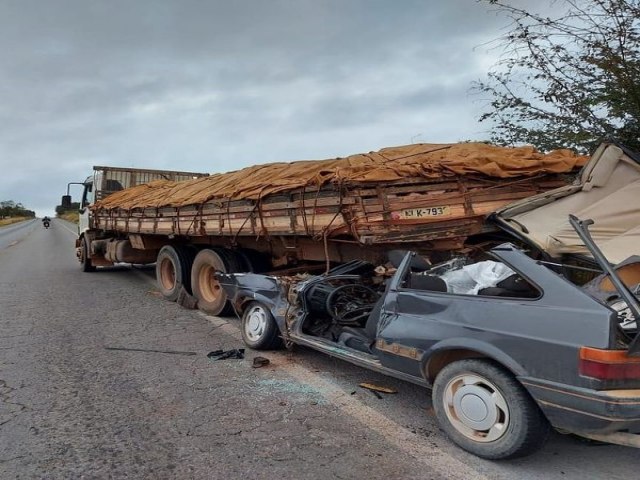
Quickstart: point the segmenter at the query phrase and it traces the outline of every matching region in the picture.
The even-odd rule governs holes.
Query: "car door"
[[[467,349],[489,357],[516,371],[534,373],[540,368],[550,372],[567,371],[567,367],[577,363],[579,345],[605,345],[610,326],[606,319],[607,311],[582,291],[512,246],[503,246],[493,250],[497,260],[504,263],[534,286],[540,292],[536,298],[503,297],[451,293],[444,291],[429,291],[412,288],[406,281],[407,275],[411,274],[407,257],[394,277],[385,301],[385,312],[379,322],[376,343],[379,359],[384,365],[414,376],[423,376],[428,359],[435,352],[450,349]],[[537,357],[542,351],[549,362],[529,362],[523,359]],[[575,345],[575,349],[568,349],[566,345]]]

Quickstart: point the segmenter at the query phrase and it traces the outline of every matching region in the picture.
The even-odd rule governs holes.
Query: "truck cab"
[[[93,166],[94,173],[83,182],[83,191],[80,210],[79,230],[81,234],[92,228],[91,215],[89,207],[97,201],[105,198],[111,194],[124,189],[160,180],[180,181],[203,177],[210,174],[204,173],[130,168],[101,166]]]
[[[91,228],[90,219],[90,211],[88,207],[95,202],[94,187],[94,176],[89,176],[83,183],[83,189],[82,198],[80,203],[78,228],[80,235]]]
[[[92,211],[90,207],[97,202],[118,191],[159,180],[180,181],[210,176],[206,173],[116,167],[104,166],[94,166],[92,175],[88,176],[81,184],[83,188],[79,209],[78,238],[76,244],[79,259],[83,264],[83,269],[91,269],[97,265],[112,265],[117,258],[106,259],[99,253],[108,242],[115,241],[128,242],[128,239],[102,238],[99,232],[95,231]],[[63,206],[71,204],[71,197],[68,195],[63,197],[62,202]],[[118,260],[125,262],[136,259],[126,255]],[[96,245],[91,245],[97,241]]]

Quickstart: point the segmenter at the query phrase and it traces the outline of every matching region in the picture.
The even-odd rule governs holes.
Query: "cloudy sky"
[[[484,44],[500,35],[509,21],[476,0],[102,0],[0,0],[0,200],[17,200],[42,215],[51,214],[70,181],[82,181],[96,164],[216,172],[269,161],[326,158],[415,142],[435,143],[487,139],[487,125],[476,122],[484,102],[469,92],[471,81],[482,78],[499,53]]]

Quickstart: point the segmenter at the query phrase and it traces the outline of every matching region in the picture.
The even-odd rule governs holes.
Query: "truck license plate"
[[[396,220],[409,220],[445,216],[451,215],[450,206],[434,206],[436,207],[413,208],[392,212],[392,218]]]

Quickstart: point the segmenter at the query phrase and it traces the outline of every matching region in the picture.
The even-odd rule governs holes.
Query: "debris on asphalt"
[[[266,366],[270,364],[270,360],[264,357],[258,356],[257,356],[253,358],[253,362],[252,367],[255,368],[260,368]]]
[[[363,388],[367,389],[371,391],[385,393],[389,394],[393,394],[397,393],[397,390],[393,388],[375,385],[376,384],[366,383],[361,383],[358,385],[362,388]]]
[[[153,353],[172,354],[177,355],[194,356],[198,354],[196,352],[184,351],[165,350],[149,349],[138,348],[120,347],[112,347],[106,346],[104,347],[106,350],[119,351],[129,351],[136,352]]]
[[[377,391],[375,390],[369,390],[371,393],[379,399],[383,399],[382,395]]]
[[[191,309],[192,310],[197,308],[198,300],[193,296],[188,293],[184,287],[181,287],[176,302],[183,307],[187,309]]]
[[[207,354],[207,357],[213,361],[231,359],[244,359],[244,355],[245,349],[241,348],[239,349],[233,349],[226,351],[221,349],[213,351]]]

